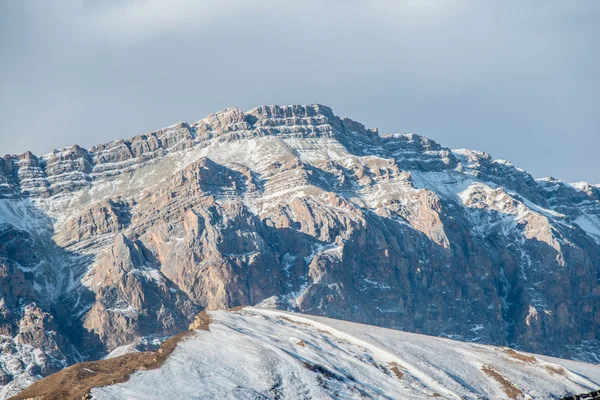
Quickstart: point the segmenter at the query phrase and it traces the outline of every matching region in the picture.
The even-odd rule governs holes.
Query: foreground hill
[[[75,362],[99,359],[118,347],[138,341],[170,336],[186,328],[199,310],[259,305],[473,342],[509,346],[519,350],[594,362],[600,361],[600,188],[586,184],[569,185],[552,179],[537,180],[510,163],[477,151],[451,151],[424,137],[411,134],[381,134],[354,121],[338,117],[327,106],[262,106],[246,112],[232,107],[190,124],[182,123],[150,133],[85,149],[75,146],[38,157],[30,153],[0,159],[0,385],[10,394]]]
[[[589,391],[600,386],[600,366],[522,353],[509,349],[465,343],[324,318],[253,308],[245,308],[234,312],[218,311],[209,313],[209,331],[197,330],[180,338],[174,349],[157,369],[134,372],[126,382],[114,384],[102,380],[102,374],[121,372],[134,364],[116,362],[132,356],[128,355],[114,359],[114,369],[103,373],[99,362],[84,364],[80,381],[88,380],[109,385],[95,388],[88,392],[68,393],[79,400],[86,393],[93,400],[141,399],[333,399],[337,398],[408,399],[556,399],[562,396]],[[77,370],[75,366],[39,382],[23,393],[19,399],[42,395],[47,400],[69,385],[57,385],[61,376]]]

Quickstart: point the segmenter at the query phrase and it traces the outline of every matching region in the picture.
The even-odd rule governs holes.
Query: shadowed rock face
[[[380,135],[356,122],[335,116],[327,106],[262,106],[245,113],[233,107],[192,124],[182,123],[151,133],[86,149],[76,146],[39,157],[29,153],[0,159],[0,331],[0,383],[13,392],[41,376],[78,360],[99,358],[113,349],[149,335],[168,336],[184,329],[199,310],[258,304],[468,341],[511,346],[522,350],[590,361],[600,361],[600,284],[600,188],[586,184],[568,185],[552,179],[537,180],[506,161],[494,160],[486,153],[463,150],[453,152],[419,135]],[[48,363],[30,354],[44,354]]]

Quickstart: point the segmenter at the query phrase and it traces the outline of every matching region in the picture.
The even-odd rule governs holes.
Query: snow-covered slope
[[[198,331],[180,344],[160,369],[136,372],[127,382],[91,390],[93,400],[142,399],[386,399],[428,399],[436,397],[448,399],[552,399],[566,395],[587,392],[600,387],[600,366],[516,352],[510,349],[465,343],[319,317],[246,307],[238,312],[211,311],[210,331]]]

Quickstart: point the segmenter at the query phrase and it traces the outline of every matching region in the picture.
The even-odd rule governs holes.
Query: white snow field
[[[564,395],[588,392],[600,388],[600,366],[516,352],[505,348],[467,343],[312,316],[249,307],[237,312],[211,311],[210,332],[199,331],[180,343],[164,365],[156,370],[136,372],[127,382],[93,389],[91,393],[94,400],[135,399],[439,399],[557,399]]]

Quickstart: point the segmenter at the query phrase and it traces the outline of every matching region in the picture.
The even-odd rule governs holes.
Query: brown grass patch
[[[512,349],[507,349],[505,350],[504,350],[506,354],[513,358],[524,362],[531,363],[536,363],[537,361],[535,357],[533,356],[523,354],[516,351]]]
[[[566,370],[563,367],[559,366],[552,366],[546,365],[545,368],[549,371],[556,374],[564,376],[568,375],[567,374]]]
[[[524,397],[522,391],[511,382],[509,381],[501,374],[492,367],[488,365],[484,365],[481,370],[487,375],[498,382],[502,387],[504,391],[510,399],[521,399]]]
[[[95,361],[79,363],[49,376],[33,384],[20,393],[10,399],[13,400],[23,400],[27,399],[46,400],[75,400],[90,399],[89,393],[92,388],[110,385],[127,381],[131,375],[137,371],[157,369],[165,362],[180,342],[192,334],[192,329],[178,334],[166,340],[157,351],[125,354],[119,357]],[[208,330],[210,319],[204,310],[195,319],[201,321],[194,329]]]
[[[401,369],[405,369],[398,364],[394,362],[390,362],[392,363],[389,363],[389,368],[394,374],[398,379],[402,379],[404,376],[404,371],[403,373]]]
[[[193,322],[189,325],[188,329],[191,330],[202,330],[209,331],[210,317],[205,310],[197,314]]]

